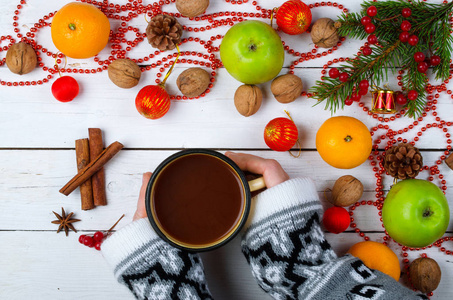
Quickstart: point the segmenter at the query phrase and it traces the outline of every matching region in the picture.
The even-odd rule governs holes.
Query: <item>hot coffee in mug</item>
[[[157,233],[166,241],[179,248],[192,251],[203,251],[213,249],[231,240],[240,230],[245,223],[249,213],[251,200],[249,183],[247,182],[243,173],[234,162],[227,157],[215,151],[203,149],[187,149],[172,155],[159,165],[153,174],[147,188],[146,199],[146,206],[149,220]],[[257,189],[264,187],[264,180],[259,177]]]

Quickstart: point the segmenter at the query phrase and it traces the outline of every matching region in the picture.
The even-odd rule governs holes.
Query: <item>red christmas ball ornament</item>
[[[280,117],[272,120],[266,125],[264,132],[264,140],[268,147],[275,151],[287,151],[291,149],[296,143],[298,138],[298,130],[296,126],[292,120],[284,117]]]
[[[79,86],[77,82],[73,77],[69,76],[63,76],[54,81],[51,87],[51,91],[53,95],[58,101],[63,102],[69,102],[71,101],[78,95],[79,91]]]
[[[306,31],[310,25],[312,20],[312,16],[311,11],[308,5],[299,0],[290,0],[283,3],[279,8],[276,14],[276,22],[279,28],[284,32],[291,35],[295,35],[300,34]]]
[[[324,212],[323,219],[323,225],[329,232],[337,234],[345,231],[349,227],[350,223],[350,216],[348,212],[345,208],[335,206],[328,209]]]
[[[165,115],[168,111],[170,107],[170,98],[163,85],[149,85],[142,88],[137,95],[135,100],[135,104],[138,111],[141,115],[147,118],[152,119],[156,119],[160,118]]]

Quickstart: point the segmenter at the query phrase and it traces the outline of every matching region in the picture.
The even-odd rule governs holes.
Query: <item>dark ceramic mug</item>
[[[146,209],[149,221],[158,235],[174,247],[194,252],[212,250],[232,240],[245,224],[250,210],[251,202],[251,192],[266,187],[262,177],[248,182],[240,169],[231,159],[216,151],[205,149],[188,149],[173,154],[162,162],[153,173],[146,190]]]

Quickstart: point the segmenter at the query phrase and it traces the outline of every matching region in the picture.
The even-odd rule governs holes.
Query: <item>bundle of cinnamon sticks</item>
[[[75,141],[75,147],[78,173],[59,191],[67,196],[78,187],[80,186],[81,202],[81,206],[82,210],[88,210],[92,209],[96,206],[101,206],[107,204],[105,185],[104,165],[123,148],[122,144],[116,141],[104,149],[101,129],[97,128],[88,128],[89,138],[79,139]]]

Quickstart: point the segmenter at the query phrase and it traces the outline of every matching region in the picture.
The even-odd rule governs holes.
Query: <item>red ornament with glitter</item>
[[[350,216],[348,212],[345,208],[335,206],[328,209],[324,212],[323,218],[323,222],[324,226],[329,232],[337,234],[345,231],[349,227],[350,223]]]
[[[287,151],[291,149],[296,143],[298,139],[298,130],[296,126],[292,120],[284,117],[280,117],[272,120],[266,125],[264,133],[264,138],[265,142],[272,150],[277,151]]]
[[[299,0],[291,0],[283,3],[279,8],[276,15],[276,22],[279,28],[284,32],[291,35],[295,35],[300,34],[306,31],[310,25],[312,20],[312,15],[309,6]]]
[[[138,111],[141,115],[147,118],[152,119],[158,119],[165,115],[168,111],[170,107],[170,97],[162,84],[157,85],[149,85],[142,88],[137,95],[135,100],[135,104]]]
[[[78,83],[73,77],[69,76],[63,76],[59,78],[52,84],[51,90],[53,95],[58,101],[63,102],[69,102],[71,101],[78,95],[79,91],[79,87]]]

